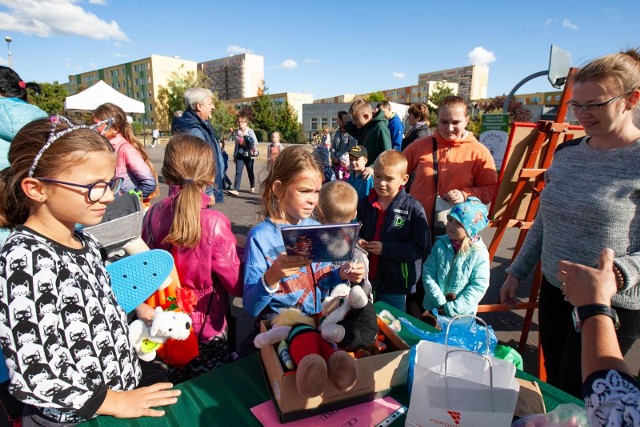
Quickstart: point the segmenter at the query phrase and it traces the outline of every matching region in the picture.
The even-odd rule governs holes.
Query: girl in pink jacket
[[[173,256],[182,287],[191,289],[197,295],[197,303],[191,315],[194,331],[199,341],[199,355],[184,368],[169,367],[170,381],[177,383],[197,376],[225,363],[229,355],[227,315],[229,307],[229,295],[242,296],[242,275],[240,271],[240,261],[236,249],[236,241],[228,217],[210,207],[211,198],[204,193],[205,186],[214,184],[216,170],[211,147],[204,140],[185,134],[181,134],[171,138],[166,148],[162,172],[169,187],[169,196],[154,205],[146,214],[143,225],[143,238],[149,247],[168,250]]]
[[[96,108],[92,114],[94,123],[110,118],[114,120],[113,125],[105,131],[105,135],[112,145],[117,153],[116,176],[124,179],[121,192],[126,193],[132,190],[139,193],[145,207],[150,207],[150,201],[157,193],[157,175],[141,142],[135,137],[132,127],[127,121],[126,113],[117,105],[110,103],[105,103]]]

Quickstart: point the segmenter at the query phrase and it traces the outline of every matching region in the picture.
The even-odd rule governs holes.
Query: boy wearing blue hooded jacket
[[[438,237],[423,267],[422,279],[425,290],[424,309],[430,312],[437,308],[440,315],[452,316],[476,313],[480,301],[488,289],[490,274],[490,263],[487,249],[478,233],[488,225],[487,207],[477,197],[468,197],[466,202],[455,205],[448,216],[446,234]]]

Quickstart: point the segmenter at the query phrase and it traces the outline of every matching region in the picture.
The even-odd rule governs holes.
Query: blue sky
[[[271,93],[288,91],[312,93],[316,99],[346,93],[359,93],[417,84],[419,73],[467,65],[474,61],[488,63],[490,70],[488,96],[505,94],[525,76],[547,68],[550,45],[555,44],[572,53],[573,65],[579,65],[601,55],[640,45],[640,1],[561,0],[529,2],[507,1],[342,1],[244,0],[208,1],[62,0],[0,0],[0,35],[12,36],[11,48],[14,68],[26,81],[67,82],[69,75],[143,58],[152,54],[173,55],[196,61],[205,61],[248,50],[265,57],[265,81]],[[539,78],[522,87],[518,93],[553,90],[546,78]],[[0,46],[0,64],[7,64],[6,44]]]

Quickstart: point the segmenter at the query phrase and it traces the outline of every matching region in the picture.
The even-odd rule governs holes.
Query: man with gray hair
[[[224,202],[223,189],[224,164],[220,146],[214,129],[210,122],[215,107],[213,103],[213,94],[209,89],[196,87],[187,90],[184,94],[185,106],[185,110],[180,117],[174,117],[171,128],[172,134],[177,134],[184,133],[195,136],[209,143],[213,150],[216,167],[216,172],[214,186],[209,186],[205,189],[205,193],[210,196],[215,196],[215,202],[220,203]]]

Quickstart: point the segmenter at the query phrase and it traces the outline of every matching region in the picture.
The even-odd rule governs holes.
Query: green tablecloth
[[[177,404],[165,408],[167,414],[161,418],[119,419],[103,415],[83,425],[88,426],[101,426],[105,427],[124,426],[147,426],[151,427],[176,426],[260,426],[260,424],[250,411],[251,408],[269,399],[269,392],[263,376],[258,354],[254,354],[177,386],[183,392]],[[539,382],[548,412],[562,403],[575,403],[583,406],[582,401],[571,396],[554,387],[549,385],[522,371],[518,371],[516,377]],[[401,403],[408,406],[409,396],[405,386],[391,390],[390,395]],[[410,345],[415,345],[419,340],[405,330],[398,334]],[[386,309],[396,316],[402,313],[381,302],[375,304],[377,312]],[[424,329],[433,330],[431,327],[416,319],[404,314],[413,324]],[[392,424],[399,426],[404,425],[404,415]]]

